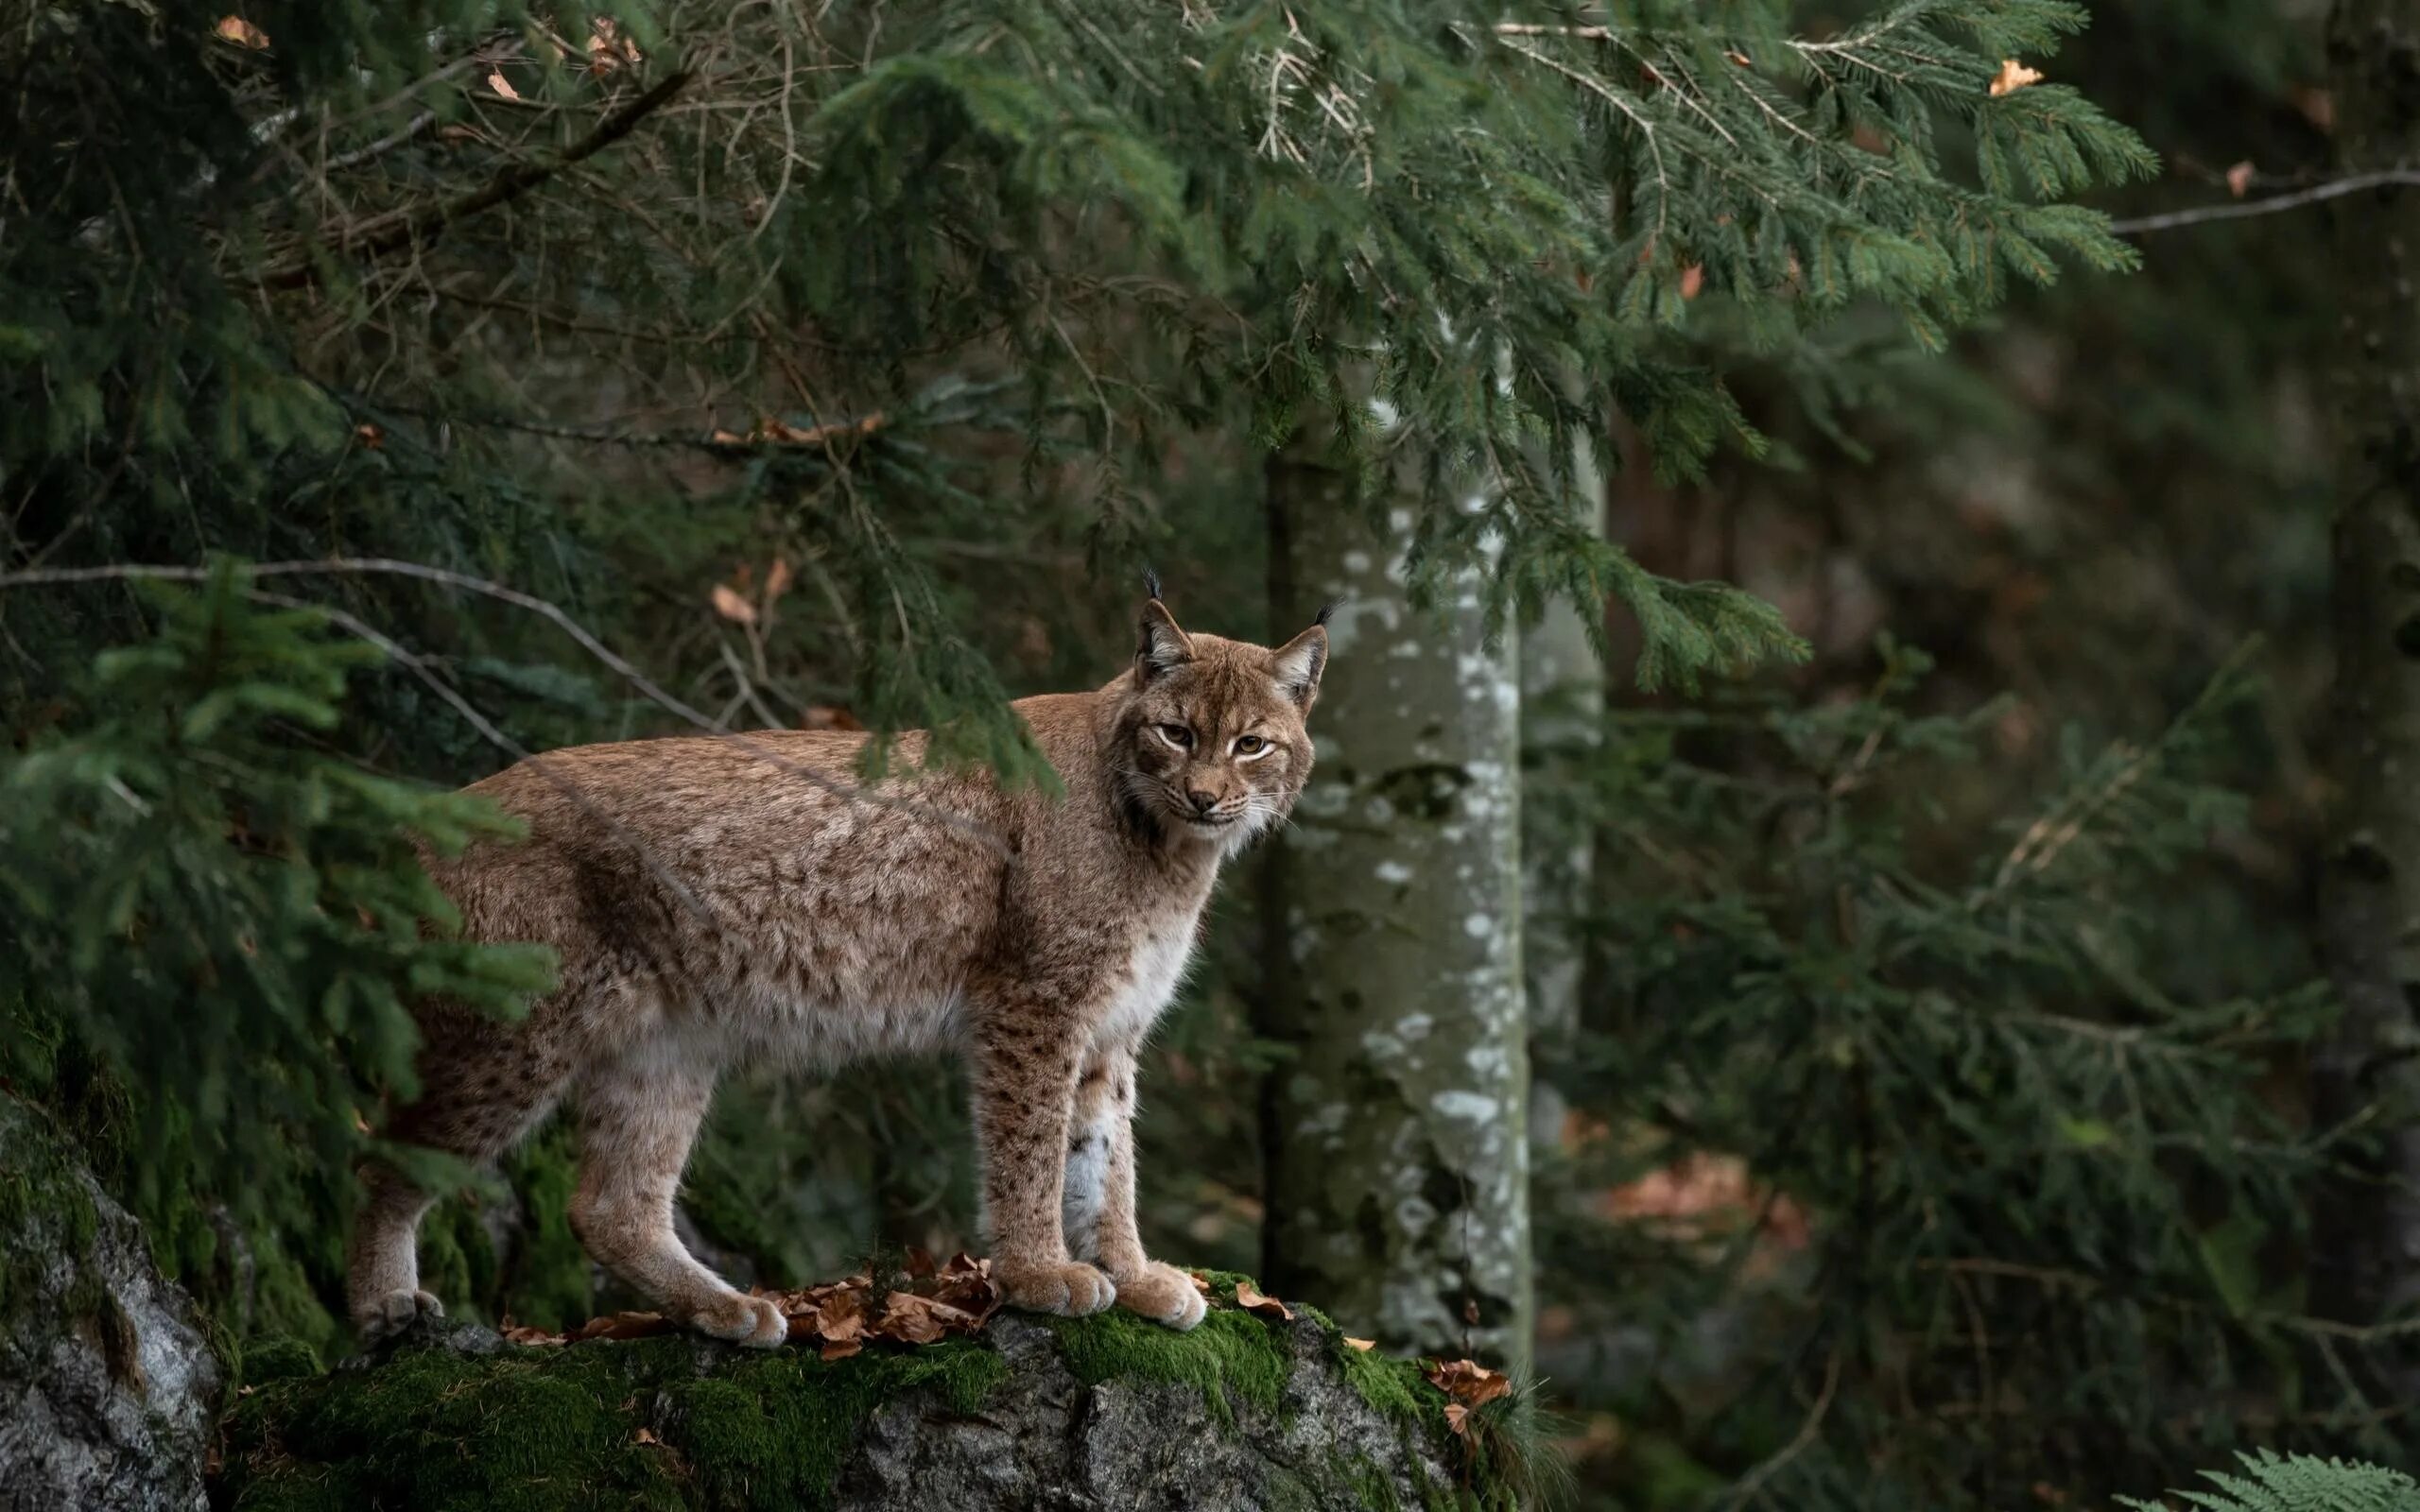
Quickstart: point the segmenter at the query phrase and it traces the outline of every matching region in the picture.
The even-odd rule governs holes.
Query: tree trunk
[[[2318,1127],[2337,1127],[2375,1102],[2382,1106],[2365,1171],[2330,1182],[2316,1201],[2312,1296],[2347,1319],[2373,1320],[2420,1301],[2420,1049],[2413,1009],[2420,1005],[2420,195],[2382,189],[2339,201],[2333,287],[2343,313],[2334,367],[2342,463],[2334,542],[2337,683],[2330,758],[2337,804],[2323,877],[2321,945],[2345,1011],[2338,1028],[2312,1058],[2314,1117]],[[2420,7],[2410,0],[2340,0],[2330,28],[2329,52],[2340,161],[2351,169],[2420,160]],[[2420,1386],[2410,1354],[2393,1371],[2404,1395]]]
[[[1266,1033],[1290,1052],[1270,1075],[1264,1116],[1268,1168],[1267,1272],[1281,1294],[1302,1295],[1389,1348],[1527,1362],[1531,1314],[1526,1101],[1529,1075],[1520,937],[1518,692],[1512,645],[1482,644],[1477,579],[1463,581],[1438,612],[1414,612],[1403,583],[1409,519],[1396,512],[1383,540],[1351,505],[1351,479],[1317,459],[1288,454],[1268,468],[1275,602],[1281,625],[1298,623],[1333,599],[1332,654],[1312,720],[1321,764],[1269,868]]]

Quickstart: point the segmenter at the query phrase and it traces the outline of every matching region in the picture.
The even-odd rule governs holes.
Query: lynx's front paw
[[[1207,1301],[1187,1275],[1167,1264],[1147,1261],[1137,1269],[1120,1275],[1116,1280],[1116,1303],[1150,1319],[1182,1332],[1191,1331],[1206,1314]]]
[[[1078,1317],[1099,1312],[1117,1300],[1118,1289],[1105,1273],[1091,1264],[1075,1262],[1028,1263],[994,1258],[993,1274],[1008,1305],[1027,1310]]]
[[[439,1299],[427,1291],[416,1290],[392,1292],[378,1299],[354,1319],[363,1343],[375,1343],[401,1333],[424,1316],[431,1318],[443,1317],[444,1309]]]
[[[714,1299],[690,1316],[690,1327],[712,1337],[757,1349],[775,1349],[786,1341],[787,1322],[777,1304],[768,1298],[731,1292]]]

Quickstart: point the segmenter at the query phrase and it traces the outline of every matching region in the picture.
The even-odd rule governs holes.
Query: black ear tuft
[[[1176,623],[1164,603],[1154,596],[1144,605],[1138,620],[1139,636],[1136,656],[1137,685],[1146,685],[1159,676],[1193,659],[1196,651],[1190,639]]]
[[[1147,565],[1142,572],[1143,583],[1149,598],[1156,600],[1163,597],[1161,581],[1155,571]]]
[[[1321,606],[1315,616],[1314,624],[1323,627],[1329,624],[1332,614],[1339,606],[1339,601],[1331,599]]]

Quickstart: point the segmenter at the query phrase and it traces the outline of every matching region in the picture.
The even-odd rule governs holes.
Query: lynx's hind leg
[[[594,1073],[580,1087],[581,1167],[570,1218],[584,1246],[600,1263],[654,1301],[666,1315],[715,1338],[769,1349],[786,1342],[787,1322],[774,1302],[739,1293],[688,1252],[674,1229],[674,1199],[694,1141],[712,1099],[713,1070],[686,1061],[666,1047],[651,1044]]]
[[[479,1165],[493,1160],[527,1134],[559,1100],[565,1074],[562,1056],[537,1037],[481,1022],[476,1031],[447,1034],[441,1022],[430,1024],[430,1040],[421,1058],[422,1095],[394,1118],[387,1134],[397,1143],[431,1147]],[[441,1302],[419,1285],[416,1250],[417,1227],[436,1199],[389,1163],[373,1160],[363,1168],[365,1189],[347,1252],[348,1314],[364,1340],[372,1342],[401,1331],[422,1316],[442,1316]]]

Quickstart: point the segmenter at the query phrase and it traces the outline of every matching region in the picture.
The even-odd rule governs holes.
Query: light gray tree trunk
[[[2321,945],[2345,1011],[2337,1031],[2312,1057],[2313,1116],[2318,1127],[2339,1126],[2377,1100],[2384,1122],[2371,1121],[2380,1144],[2365,1170],[2324,1185],[2313,1211],[2313,1301],[2347,1319],[2367,1323],[2406,1310],[2420,1297],[2420,196],[2385,190],[2339,200],[2332,291],[2343,314],[2334,361],[2341,466],[2334,549],[2337,684],[2330,756],[2337,803],[2323,877]],[[2410,162],[2420,156],[2420,5],[2411,0],[2338,0],[2328,43],[2339,157],[2349,170]],[[2420,1391],[2420,1372],[2407,1349],[2390,1368],[2400,1392]]]
[[[1268,1168],[1267,1272],[1281,1293],[1310,1299],[1388,1348],[1527,1363],[1532,1313],[1526,1125],[1528,1018],[1521,979],[1518,691],[1513,646],[1483,644],[1477,579],[1461,582],[1442,612],[1414,612],[1403,581],[1409,514],[1374,532],[1350,504],[1350,479],[1316,459],[1288,454],[1268,468],[1276,607],[1281,626],[1305,622],[1322,602],[1335,599],[1331,657],[1311,722],[1321,756],[1307,791],[1268,867],[1269,991],[1262,1029],[1289,1052],[1270,1075],[1264,1116]]]

